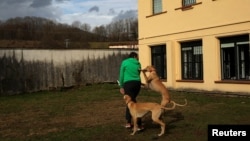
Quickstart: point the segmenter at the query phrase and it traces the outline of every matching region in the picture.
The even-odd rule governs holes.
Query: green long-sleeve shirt
[[[123,87],[124,83],[128,81],[133,81],[133,80],[137,81],[141,81],[140,74],[141,65],[139,61],[137,59],[133,58],[129,58],[125,59],[122,63],[120,68],[120,72],[119,77],[120,87]]]

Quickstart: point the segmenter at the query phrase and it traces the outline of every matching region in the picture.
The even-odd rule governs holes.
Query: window
[[[222,74],[222,80],[250,80],[250,54],[249,39],[249,35],[240,35],[242,36],[238,36],[221,38],[220,39],[221,56]]]
[[[162,0],[153,0],[153,14],[161,13],[162,11]]]
[[[183,7],[188,6],[189,6],[196,3],[196,0],[182,0],[182,5]]]
[[[182,0],[182,6],[178,8],[175,8],[175,10],[184,10],[182,11],[193,9],[193,6],[202,4],[202,2],[200,2],[196,3],[196,0]]]
[[[199,41],[185,42],[181,43],[181,59],[182,75],[182,79],[195,80],[203,80],[203,59],[202,46],[202,42],[200,39]]]
[[[159,45],[157,46],[151,46],[151,52],[152,60],[152,64],[156,69],[158,74],[161,79],[167,79],[166,64],[166,45]]]

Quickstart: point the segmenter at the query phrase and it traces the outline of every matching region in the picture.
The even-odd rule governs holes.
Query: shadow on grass
[[[176,123],[182,121],[180,120],[184,120],[184,114],[183,116],[182,112],[172,111],[166,111],[162,114],[161,119],[166,125],[165,135],[166,134],[170,134],[173,129],[177,127],[175,124]],[[151,114],[147,114],[143,119],[144,120],[143,123],[144,121],[145,130],[143,132],[148,130],[152,130],[159,129],[160,131],[160,125],[156,123],[155,124],[151,118]]]

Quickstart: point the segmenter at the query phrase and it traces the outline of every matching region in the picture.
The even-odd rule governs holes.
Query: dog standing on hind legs
[[[145,79],[146,83],[146,87],[150,89],[160,93],[162,95],[162,99],[161,104],[163,106],[165,106],[172,101],[169,94],[168,90],[165,86],[161,81],[160,78],[157,73],[155,67],[151,66],[148,66],[140,71],[144,72],[143,73],[143,75]],[[177,106],[183,106],[187,105],[187,102],[185,98],[185,103],[184,105],[178,104],[176,103]],[[148,73],[148,75],[145,74]]]

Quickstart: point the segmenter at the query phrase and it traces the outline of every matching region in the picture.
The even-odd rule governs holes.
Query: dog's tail
[[[185,98],[185,103],[184,104],[180,104],[173,101],[171,101],[169,102],[173,104],[173,106],[171,107],[166,107],[162,106],[162,109],[168,110],[172,110],[175,109],[176,106],[186,106],[187,104],[187,100]]]
[[[174,104],[177,106],[186,106],[187,104],[187,100],[185,98],[185,103],[183,104],[179,104],[173,101],[170,102],[176,103]]]
[[[173,101],[169,102],[173,104],[173,106],[171,107],[166,107],[162,106],[162,109],[168,110],[172,110],[175,109],[176,105],[177,104]]]

